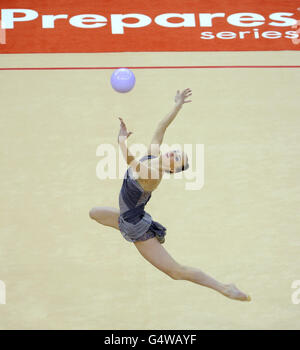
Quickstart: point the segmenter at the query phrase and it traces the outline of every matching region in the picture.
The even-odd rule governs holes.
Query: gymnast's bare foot
[[[222,294],[228,297],[229,298],[236,300],[245,301],[251,301],[251,297],[248,295],[242,292],[233,284],[228,284],[227,286],[226,284]]]

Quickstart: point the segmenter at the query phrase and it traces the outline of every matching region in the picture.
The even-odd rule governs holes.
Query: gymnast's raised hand
[[[192,90],[188,88],[181,92],[178,90],[177,89],[177,93],[175,97],[175,103],[179,105],[192,102],[192,100],[185,100],[188,98],[192,95]]]
[[[118,117],[120,121],[120,129],[118,139],[118,141],[120,137],[124,139],[127,139],[132,133],[133,132],[129,132],[128,133],[127,128],[122,118]]]

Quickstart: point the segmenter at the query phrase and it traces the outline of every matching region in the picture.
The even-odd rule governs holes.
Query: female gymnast
[[[163,225],[153,220],[151,216],[144,210],[146,204],[149,200],[153,191],[157,188],[162,179],[164,172],[173,173],[183,171],[189,167],[186,153],[176,150],[161,155],[160,146],[167,128],[174,119],[184,104],[192,101],[187,99],[193,94],[189,88],[181,92],[178,89],[175,99],[175,105],[172,111],[163,119],[159,122],[146,155],[138,160],[128,151],[126,140],[132,134],[127,129],[124,121],[120,118],[120,130],[118,140],[124,158],[129,166],[125,174],[119,197],[119,209],[108,207],[95,207],[90,210],[90,217],[99,223],[119,230],[127,241],[133,242],[142,256],[157,268],[175,280],[186,280],[212,289],[229,298],[242,301],[250,301],[251,297],[242,292],[233,284],[223,284],[198,269],[180,264],[171,257],[162,245],[165,241],[166,229]]]

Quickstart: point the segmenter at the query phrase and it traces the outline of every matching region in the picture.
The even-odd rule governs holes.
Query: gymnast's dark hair
[[[184,164],[181,169],[179,167],[176,172],[183,171],[187,170],[189,168],[189,164],[187,163],[184,167]],[[168,171],[166,170],[167,173],[171,173],[171,174],[175,172],[171,171]]]

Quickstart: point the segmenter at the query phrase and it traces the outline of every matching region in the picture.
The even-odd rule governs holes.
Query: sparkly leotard
[[[120,215],[118,220],[119,228],[123,236],[126,240],[131,242],[142,241],[155,237],[162,243],[164,242],[166,233],[166,228],[158,222],[152,220],[151,215],[144,211],[145,206],[150,199],[152,192],[145,191],[133,176],[132,168],[129,167],[125,174],[122,186],[119,196]],[[148,159],[155,158],[153,155],[148,155],[140,159],[140,161]]]

